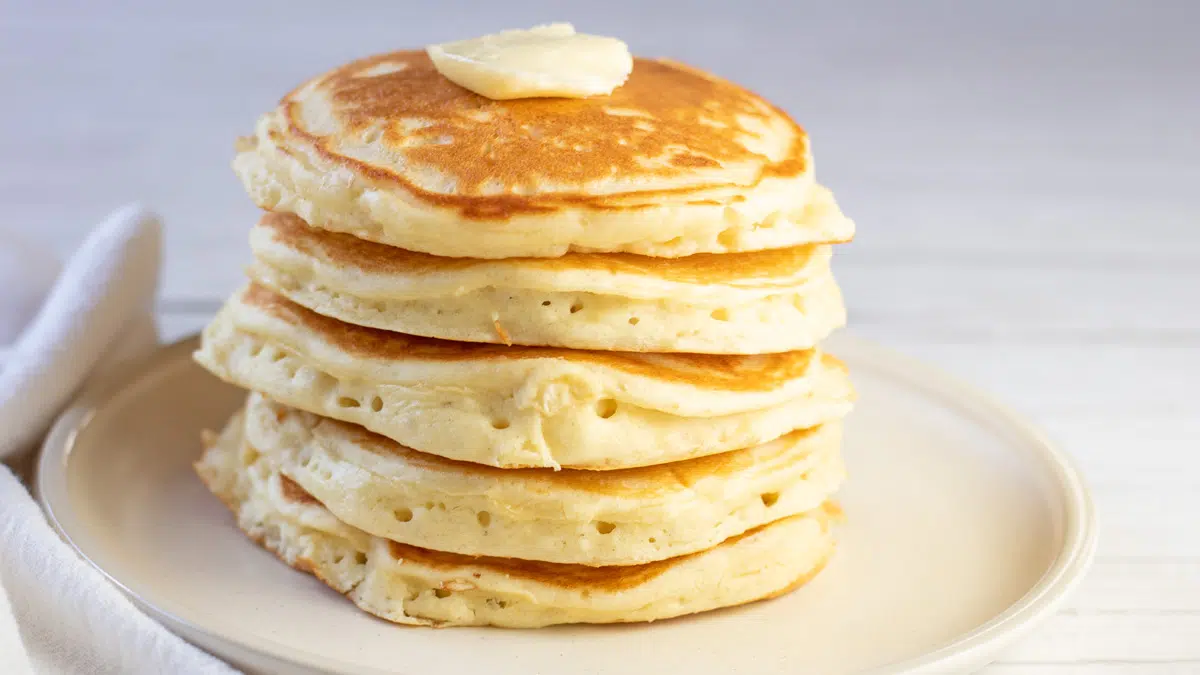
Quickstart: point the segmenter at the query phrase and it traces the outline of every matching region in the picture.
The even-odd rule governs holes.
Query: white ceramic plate
[[[1094,552],[1094,515],[1085,486],[1069,460],[1018,417],[939,373],[867,343],[841,336],[831,349],[849,363],[861,399],[848,424],[845,449],[851,477],[840,497],[848,516],[836,558],[814,582],[784,598],[719,612],[644,625],[566,627],[535,630],[402,628],[371,617],[305,574],[293,571],[247,540],[190,471],[201,428],[217,429],[241,401],[241,392],[219,382],[189,361],[194,340],[168,346],[133,373],[93,388],[56,423],[41,457],[37,484],[43,505],[63,536],[152,615],[186,638],[246,668],[275,672],[510,674],[818,673],[965,672],[991,660],[999,649],[1052,611],[1081,578]]]

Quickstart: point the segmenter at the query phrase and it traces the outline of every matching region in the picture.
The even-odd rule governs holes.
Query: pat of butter
[[[618,39],[576,33],[571,24],[548,24],[525,30],[510,30],[473,39],[429,46],[427,51],[438,71],[456,84],[489,98],[500,100],[541,97],[561,97],[580,98],[596,95],[607,95],[625,82],[632,70],[633,61],[627,46]]]

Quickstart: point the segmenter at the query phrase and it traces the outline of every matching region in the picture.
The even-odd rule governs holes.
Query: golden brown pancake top
[[[735,165],[754,165],[754,176],[741,184],[749,188],[765,176],[799,176],[806,171],[807,142],[803,130],[777,108],[735,84],[678,63],[637,58],[628,82],[610,95],[580,99],[548,98],[496,101],[462,88],[439,74],[424,51],[401,51],[362,59],[336,69],[295,90],[280,102],[291,135],[309,142],[315,151],[376,181],[398,184],[421,200],[458,209],[466,217],[495,217],[499,215],[551,211],[566,204],[625,208],[667,196],[683,197],[697,189],[729,186],[729,177],[703,176],[705,171]],[[795,137],[791,146],[772,158],[746,148],[744,136],[758,136],[765,124],[782,125]],[[327,105],[335,127],[318,131],[305,124],[306,109],[315,93]],[[351,146],[371,145],[397,159],[383,164],[346,149]],[[620,180],[624,185],[605,196],[581,187]],[[635,181],[687,181],[670,189],[634,186]]]
[[[551,358],[602,365],[632,374],[656,379],[681,382],[698,387],[736,391],[768,391],[807,374],[818,354],[814,349],[760,355],[666,354],[648,354],[459,342],[416,336],[350,324],[316,313],[256,283],[250,283],[240,295],[240,302],[263,311],[274,317],[333,344],[345,352],[368,358],[387,360],[469,361]],[[820,357],[820,367],[845,369],[839,361],[827,355]]]
[[[791,279],[796,272],[813,263],[821,246],[810,245],[741,253],[715,254],[704,253],[678,258],[660,258],[624,253],[569,253],[557,258],[509,258],[503,263],[534,269],[550,270],[579,269],[613,273],[637,274],[680,283],[701,284],[722,284],[752,280]],[[276,241],[305,255],[323,257],[342,265],[370,272],[406,274],[426,274],[467,269],[481,265],[498,263],[493,260],[442,257],[367,241],[351,235],[312,228],[296,215],[284,212],[266,212],[259,225],[269,230]]]

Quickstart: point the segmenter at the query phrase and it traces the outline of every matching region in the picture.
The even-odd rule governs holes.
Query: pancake
[[[555,257],[571,251],[625,252],[662,257],[747,251],[846,241],[853,237],[853,223],[844,217],[814,220],[805,217],[805,208],[817,195],[806,133],[781,110],[733,83],[678,63],[637,58],[627,83],[609,95],[577,99],[546,98],[496,101],[459,87],[438,73],[424,51],[402,51],[358,60],[300,85],[258,121],[254,136],[240,139],[233,166],[253,200],[264,209],[294,213],[314,226],[405,249],[442,256],[482,258]]]
[[[240,451],[240,416],[235,416],[220,437],[210,437],[195,470],[210,489],[233,511],[241,529],[289,565],[312,574],[368,612],[395,623],[433,626],[482,625],[534,627],[565,623],[596,623],[652,621],[770,598],[794,590],[817,574],[833,553],[831,527],[837,510],[829,505],[803,515],[784,518],[731,538],[708,550],[662,561],[622,567],[591,567],[461,555],[427,550],[374,537],[340,521],[295,483],[273,471],[263,457]]]
[[[816,509],[836,490],[845,473],[839,452],[840,422],[795,432],[753,448],[658,466],[604,472],[542,469],[500,469],[446,459],[412,450],[357,426],[300,412],[253,393],[246,404],[246,447],[267,457],[273,467],[317,499],[340,520],[377,536],[416,546],[450,552],[598,566],[638,564],[696,552],[771,521]]]
[[[195,360],[221,378],[298,409],[357,424],[417,450],[455,459],[508,468],[533,467],[610,469],[662,463],[755,446],[799,428],[808,428],[843,417],[849,410],[854,395],[841,362],[813,351],[750,356],[641,354],[462,343],[422,338],[346,324],[310,311],[253,283],[233,296],[206,329]]]
[[[829,267],[830,246],[811,246],[732,254],[702,254],[670,260],[629,254],[568,254],[559,258],[515,258],[496,260],[439,257],[371,243],[349,235],[324,232],[309,227],[293,214],[267,213],[249,237],[256,261],[249,274],[259,283],[312,310],[350,323],[423,336],[462,341],[625,351],[716,353],[768,353],[810,348],[845,322],[845,308]],[[836,210],[831,199],[821,198],[807,208],[817,220]]]

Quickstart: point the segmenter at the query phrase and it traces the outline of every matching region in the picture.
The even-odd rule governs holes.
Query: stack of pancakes
[[[260,120],[255,136],[240,141],[234,167],[264,215],[252,231],[251,282],[230,299],[205,331],[196,359],[217,376],[254,392],[220,434],[210,434],[197,470],[211,490],[236,513],[239,526],[293,567],[307,570],[372,614],[405,624],[539,626],[559,623],[648,621],[768,598],[795,588],[820,570],[833,551],[834,493],[843,477],[839,435],[854,395],[842,364],[816,346],[844,321],[844,306],[830,271],[830,244],[848,240],[854,231],[826,189],[814,183],[806,135],[784,112],[734,84],[675,63],[638,59],[628,82],[607,97],[492,101],[445,80],[422,52],[399,52],[357,61],[303,84]]]

